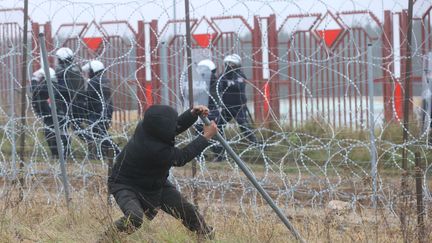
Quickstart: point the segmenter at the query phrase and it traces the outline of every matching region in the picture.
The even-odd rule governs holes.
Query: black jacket
[[[220,76],[220,91],[222,94],[223,103],[227,108],[234,107],[238,107],[242,105],[246,104],[247,100],[245,92],[246,84],[246,78],[244,74],[241,70],[237,69],[226,69],[224,73]]]
[[[56,67],[56,77],[59,85],[61,85],[71,91],[81,91],[85,89],[85,83],[84,79],[81,75],[81,71],[79,67],[77,65],[70,63],[62,63]]]
[[[114,193],[122,188],[122,185],[130,186],[141,192],[149,192],[160,191],[167,180],[169,173],[169,169],[173,166],[183,166],[202,152],[209,144],[203,136],[199,136],[189,144],[183,148],[178,148],[174,146],[174,140],[176,135],[184,131],[196,122],[197,116],[192,114],[189,110],[177,117],[177,112],[172,108],[168,106],[158,105],[153,105],[145,112],[144,119],[138,124],[132,137],[116,159],[112,175],[108,178],[110,193]]]
[[[36,80],[31,80],[32,98],[32,105],[33,109],[37,116],[43,117],[46,116],[51,116],[51,110],[50,106],[48,102],[49,96],[47,86],[45,80],[39,82]]]
[[[91,78],[88,83],[87,92],[88,109],[91,116],[93,118],[97,117],[101,119],[111,119],[113,111],[113,108],[111,96],[110,80],[103,76],[101,72]]]
[[[57,66],[55,71],[58,83],[57,87],[59,92],[60,97],[56,98],[59,108],[65,112],[69,110],[73,114],[78,115],[76,114],[82,115],[87,113],[87,103],[85,87],[85,80],[81,75],[81,71],[79,67],[74,64],[65,62]]]

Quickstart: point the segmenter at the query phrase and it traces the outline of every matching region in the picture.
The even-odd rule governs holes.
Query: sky
[[[149,21],[157,18],[161,24],[170,19],[180,19],[184,18],[184,0],[138,0],[134,1],[128,0],[80,0],[76,1],[68,0],[29,0],[29,14],[33,21],[41,23],[52,21],[54,31],[61,23],[89,22],[93,20],[99,21],[118,20],[127,20],[135,29],[137,20]],[[190,0],[191,18],[198,18],[205,16],[222,16],[241,15],[252,25],[254,15],[267,16],[275,13],[279,23],[283,22],[287,15],[300,14],[348,11],[368,10],[375,14],[381,20],[383,16],[383,10],[400,11],[407,8],[408,0],[292,0],[288,1],[256,0]],[[421,16],[428,7],[432,5],[432,0],[417,0],[415,4],[414,15]],[[22,8],[24,0],[1,0],[0,8]],[[22,20],[22,15],[15,13],[3,13],[0,19],[13,19]]]

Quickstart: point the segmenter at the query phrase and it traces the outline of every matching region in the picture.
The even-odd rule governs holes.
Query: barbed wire
[[[377,194],[380,207],[393,211],[395,203],[396,179],[388,174],[401,172],[401,149],[409,147],[408,158],[410,166],[414,165],[414,153],[420,150],[426,162],[423,183],[426,200],[431,201],[429,177],[431,166],[427,159],[429,148],[429,125],[425,130],[418,125],[424,123],[430,124],[430,113],[422,104],[429,68],[427,60],[430,46],[430,1],[417,1],[414,23],[413,64],[413,78],[412,109],[421,119],[410,121],[409,141],[403,143],[400,138],[403,129],[402,114],[404,68],[397,70],[405,62],[406,34],[397,21],[407,19],[400,12],[406,7],[398,1],[373,6],[373,0],[366,4],[351,0],[350,5],[317,1],[308,3],[273,1],[192,1],[193,67],[202,59],[209,58],[217,65],[218,81],[224,72],[223,60],[227,55],[239,54],[243,61],[242,70],[247,78],[246,87],[247,106],[250,112],[249,123],[259,143],[245,140],[246,132],[233,121],[224,128],[228,142],[245,162],[249,164],[260,182],[280,204],[287,206],[322,206],[331,199],[345,200],[358,207],[371,207],[372,195],[370,157],[371,145],[365,133],[370,127],[368,102],[375,102],[377,164],[379,165]],[[184,98],[179,84],[181,75],[185,68],[185,32],[181,1],[123,1],[116,3],[104,1],[84,2],[49,0],[30,3],[30,14],[33,31],[40,31],[43,27],[48,40],[52,69],[56,64],[54,53],[61,47],[72,48],[75,63],[80,66],[95,58],[105,64],[103,75],[111,80],[113,107],[112,125],[108,135],[97,139],[94,130],[95,123],[84,120],[84,127],[73,130],[64,125],[63,132],[71,142],[67,166],[73,198],[95,189],[96,182],[106,178],[107,160],[100,148],[104,140],[113,140],[121,148],[127,141],[146,107],[152,104],[168,104],[182,112]],[[3,10],[0,67],[0,173],[1,179],[0,198],[11,188],[5,182],[19,174],[24,177],[24,200],[31,200],[38,192],[49,202],[59,203],[63,191],[60,181],[60,167],[47,145],[43,133],[49,128],[31,106],[33,100],[30,82],[33,73],[40,67],[39,47],[32,31],[30,60],[28,67],[27,117],[17,116],[19,88],[22,40],[22,21],[18,19],[11,22],[7,20],[12,14],[22,10]],[[218,200],[223,206],[232,201],[242,207],[246,205],[258,207],[258,197],[254,188],[245,178],[227,154],[223,154],[223,162],[214,162],[216,155],[212,148],[219,146],[216,141],[197,158],[199,168],[195,177],[191,177],[187,169],[173,170],[171,178],[178,188],[192,193],[192,187],[198,187],[206,205]],[[26,136],[25,159],[16,154],[16,138],[21,132]],[[177,139],[177,146],[183,146],[192,140],[196,133],[189,131]],[[373,101],[368,98],[368,75],[372,75],[376,91]],[[173,5],[178,8],[178,19],[173,21]],[[3,1],[4,7],[20,7],[20,1],[8,5]],[[19,127],[20,119],[27,119],[26,128]],[[368,43],[373,43],[372,53],[367,52]],[[369,54],[373,56],[373,64],[366,61]],[[373,75],[366,71],[369,65],[373,66]],[[208,42],[201,46],[200,34]],[[89,145],[95,141],[96,154]],[[24,164],[21,172],[17,165],[20,161]],[[227,109],[228,105],[222,103],[220,109]],[[219,93],[217,99],[224,100],[223,94]],[[101,95],[87,99],[102,99]],[[75,122],[71,117],[65,123]],[[97,43],[92,50],[92,41]]]

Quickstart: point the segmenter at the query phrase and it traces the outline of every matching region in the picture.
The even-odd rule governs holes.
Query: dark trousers
[[[58,157],[58,150],[56,141],[54,125],[53,120],[51,116],[48,116],[43,118],[44,124],[45,124],[44,131],[45,138],[47,142],[52,156],[54,157]]]
[[[88,143],[90,148],[95,142],[96,148],[102,156],[109,156],[108,151],[112,150],[115,154],[112,155],[118,155],[120,152],[118,145],[113,142],[108,132],[112,120],[107,117],[102,117],[99,113],[99,115],[94,114],[89,116],[89,127],[91,131],[91,141]]]
[[[247,107],[244,103],[244,105],[233,106],[229,106],[225,109],[222,110],[221,114],[221,118],[218,122],[218,126],[219,126],[223,128],[225,124],[229,122],[233,119],[235,119],[238,124],[243,136],[253,143],[256,143],[257,141],[256,137],[252,130],[252,125],[251,125],[249,117],[247,113]],[[221,132],[224,129],[220,129]]]
[[[200,235],[204,235],[208,234],[213,230],[207,226],[202,216],[200,215],[195,206],[188,202],[171,183],[167,182],[163,188],[160,198],[160,205],[156,206],[154,201],[155,197],[151,195],[147,196],[130,189],[123,189],[114,193],[115,200],[124,214],[123,218],[118,219],[115,223],[116,228],[121,232],[132,233],[140,227],[144,220],[144,215],[148,220],[152,220],[156,216],[159,206],[165,212],[178,219],[180,219],[184,226]]]
[[[51,116],[48,116],[43,118],[45,126],[44,129],[44,133],[48,146],[53,157],[57,157],[59,156],[57,143],[55,135],[55,129],[53,119]],[[63,116],[58,116],[59,121],[60,135],[61,141],[63,148],[64,155],[66,156],[68,148],[68,140],[66,134],[66,132],[64,132],[65,120]]]
[[[87,143],[91,138],[86,130],[86,123],[88,123],[86,104],[84,100],[79,102],[71,102],[68,97],[68,93],[62,93],[60,97],[59,95],[56,100],[57,112],[59,122],[60,132],[61,141],[63,146],[63,150],[65,158],[72,153],[71,143],[72,143],[70,136],[68,134],[68,129],[71,128],[75,134],[83,141]]]

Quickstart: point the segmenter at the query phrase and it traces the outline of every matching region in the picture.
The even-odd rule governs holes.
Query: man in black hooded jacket
[[[153,105],[145,112],[143,121],[139,122],[132,137],[116,159],[113,171],[108,181],[109,192],[114,195],[115,200],[125,215],[115,222],[116,229],[121,232],[131,233],[141,226],[145,217],[150,221],[156,216],[158,207],[181,221],[188,229],[195,232],[200,236],[211,237],[212,233],[212,228],[206,225],[205,221],[194,206],[186,200],[174,186],[168,181],[169,171],[172,166],[183,166],[202,152],[209,144],[208,140],[212,138],[217,132],[217,126],[213,121],[210,126],[204,126],[204,133],[183,148],[175,148],[175,136],[184,131],[194,124],[199,115],[208,116],[208,108],[204,106],[197,106],[185,112],[179,116],[172,107],[161,105]]]

